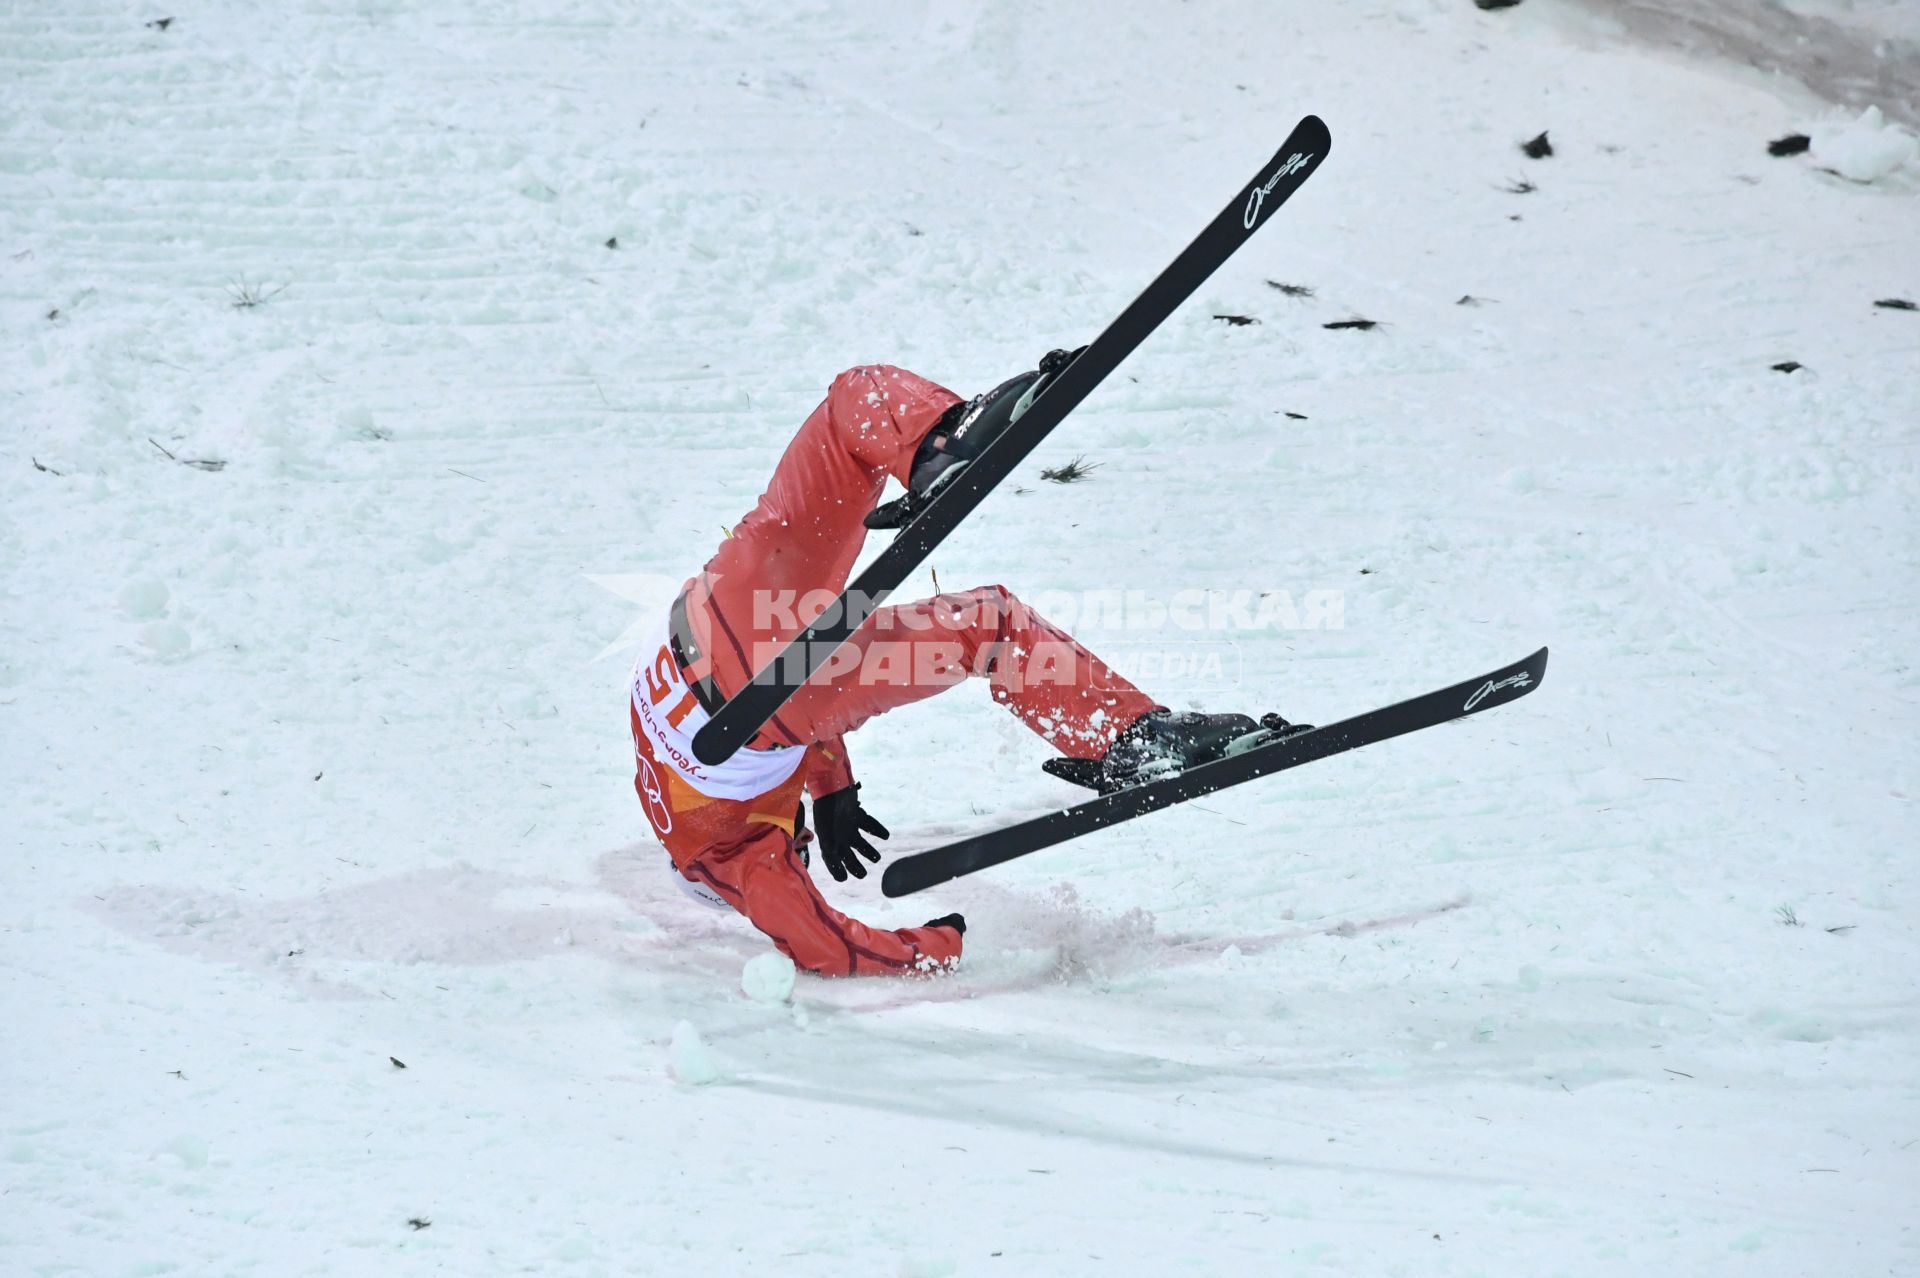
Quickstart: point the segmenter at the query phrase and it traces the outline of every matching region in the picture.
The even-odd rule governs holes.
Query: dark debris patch
[[[243,281],[232,281],[227,287],[232,306],[237,309],[250,310],[263,306],[291,286],[284,284],[270,289],[258,284],[250,284]]]
[[[607,239],[604,243],[604,247],[609,250],[617,250],[620,246],[616,235]]]
[[[1211,317],[1235,327],[1259,324],[1259,319],[1250,316],[1234,314],[1215,314]]]
[[[1912,312],[1920,309],[1914,301],[1902,298],[1883,298],[1875,301],[1874,306],[1878,308]]]
[[[1456,301],[1455,305],[1477,307],[1485,304],[1489,299],[1480,298],[1470,294],[1464,294]]]
[[[149,437],[148,442],[170,460],[182,465],[208,472],[218,472],[224,469],[227,463],[223,460],[213,459],[181,458]]]
[[[51,474],[57,477],[64,477],[64,473],[56,469],[39,462],[36,457],[30,459],[36,471],[43,473]]]
[[[1522,195],[1534,192],[1539,188],[1532,182],[1523,178],[1513,180],[1501,189],[1507,193]]]
[[[1284,416],[1294,420],[1308,420],[1307,415],[1287,410]]]
[[[1475,0],[1476,7],[1484,11],[1495,11],[1515,7],[1520,4],[1522,0]]]
[[[408,1218],[407,1224],[416,1231],[423,1230],[430,1227],[432,1223],[429,1218],[420,1217]]]
[[[1786,374],[1790,374],[1802,368],[1802,364],[1793,360],[1786,360],[1769,366],[1774,371]]]
[[[389,1061],[393,1067],[403,1070],[407,1069],[407,1065],[396,1057],[389,1055]]]
[[[170,16],[149,21],[144,24],[147,28],[165,32],[175,20]]]
[[[1554,150],[1549,140],[1548,131],[1543,130],[1540,134],[1526,142],[1521,144],[1520,148],[1529,158],[1536,159],[1546,158],[1554,155]]]
[[[1806,152],[1810,147],[1811,140],[1808,135],[1795,133],[1783,136],[1770,142],[1767,148],[1769,154],[1776,157],[1789,156]]]
[[[1265,282],[1271,287],[1281,292],[1286,296],[1292,298],[1312,298],[1316,295],[1313,287],[1294,284],[1269,279]]]
[[[1323,328],[1329,330],[1352,330],[1369,331],[1378,326],[1378,322],[1370,319],[1360,318],[1350,319],[1330,322],[1323,324]]]
[[[1086,478],[1092,470],[1099,468],[1100,463],[1087,463],[1084,457],[1077,457],[1063,466],[1043,469],[1040,477],[1046,481],[1063,484],[1077,482]]]

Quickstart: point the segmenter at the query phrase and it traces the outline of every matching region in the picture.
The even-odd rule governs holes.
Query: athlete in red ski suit
[[[636,789],[656,833],[694,893],[737,909],[801,967],[826,976],[932,971],[953,965],[962,950],[962,927],[936,924],[890,931],[868,927],[832,909],[812,882],[803,856],[812,833],[797,825],[802,788],[813,796],[818,827],[831,809],[850,827],[886,835],[858,806],[843,737],[873,716],[934,694],[973,674],[989,678],[992,695],[1064,756],[1099,759],[1123,730],[1156,703],[998,585],[880,608],[744,749],[718,767],[698,763],[689,742],[714,706],[739,689],[844,587],[889,474],[905,485],[918,446],[959,396],[912,373],[882,364],[842,372],[781,458],[767,490],[677,599],[661,641],[644,649],[633,682],[630,714],[636,754]],[[848,851],[845,867],[864,877],[857,855]]]

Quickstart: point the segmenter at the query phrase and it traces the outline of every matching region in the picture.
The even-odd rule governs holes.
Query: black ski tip
[[[995,831],[988,834],[971,836],[945,846],[896,858],[887,865],[881,876],[882,895],[894,899],[940,885],[1009,859],[1005,856],[995,857],[987,854],[1002,831]]]
[[[893,898],[905,896],[950,880],[958,875],[953,873],[935,874],[913,863],[912,857],[891,862],[883,872],[881,884],[883,896]]]
[[[1458,712],[1471,715],[1476,710],[1489,710],[1511,700],[1518,700],[1534,690],[1548,674],[1548,651],[1541,649],[1481,679],[1472,679],[1453,688],[1453,695],[1468,693]]]
[[[1268,163],[1245,191],[1241,209],[1230,207],[1210,229],[1210,233],[1217,233],[1229,225],[1250,235],[1317,169],[1330,149],[1330,134],[1324,122],[1317,115],[1308,115],[1301,118]],[[1182,294],[1191,291],[1191,285]]]
[[[1478,680],[1459,685],[1455,692],[1467,691],[1460,714],[1465,715],[1506,703],[1531,693],[1543,682],[1549,650],[1543,647],[1524,659]]]
[[[1322,118],[1315,114],[1308,114],[1299,121],[1290,140],[1316,152],[1315,166],[1331,151],[1331,131]]]

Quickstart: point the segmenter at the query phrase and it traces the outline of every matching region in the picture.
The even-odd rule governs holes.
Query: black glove
[[[862,854],[870,862],[878,863],[881,855],[863,836],[866,832],[885,840],[891,836],[888,829],[863,810],[856,795],[860,787],[857,783],[846,788],[814,799],[814,819],[823,860],[835,880],[844,881],[850,872],[854,878],[865,878],[866,870],[859,858]]]
[[[966,931],[966,924],[963,916],[959,913],[955,912],[930,921],[922,926],[931,927],[950,927],[963,936]]]

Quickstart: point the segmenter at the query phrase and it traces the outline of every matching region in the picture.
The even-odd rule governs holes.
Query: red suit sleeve
[[[807,754],[805,789],[816,801],[823,796],[843,790],[855,783],[850,762],[845,750],[844,737],[837,736],[811,745]]]
[[[746,841],[693,858],[682,869],[687,877],[711,886],[803,969],[824,976],[935,974],[956,964],[963,948],[962,936],[952,927],[922,927],[888,930],[869,927],[833,909],[819,893],[784,829],[763,824]]]

